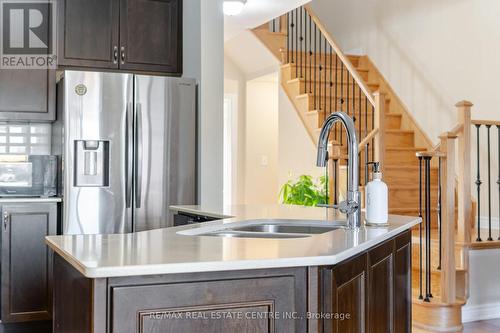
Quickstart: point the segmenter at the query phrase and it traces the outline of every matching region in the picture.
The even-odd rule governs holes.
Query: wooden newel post
[[[385,109],[386,99],[385,94],[378,91],[374,93],[375,104],[374,127],[379,129],[375,143],[375,153],[374,160],[380,162],[381,167],[384,168],[385,152],[385,135],[386,137],[385,128]]]
[[[445,133],[440,136],[441,142],[440,146],[441,158],[441,179],[443,191],[441,193],[441,225],[442,239],[441,248],[442,252],[441,271],[441,299],[443,303],[453,303],[456,299],[456,278],[455,255],[455,162],[455,140],[456,136],[448,133]]]
[[[459,123],[462,127],[462,131],[458,138],[458,158],[460,162],[458,166],[458,240],[465,244],[469,244],[471,239],[470,231],[474,226],[474,222],[472,217],[471,174],[471,107],[474,105],[468,101],[460,101],[456,105],[458,112],[458,119]]]

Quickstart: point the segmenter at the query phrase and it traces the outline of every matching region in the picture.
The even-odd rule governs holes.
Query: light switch
[[[266,155],[262,155],[261,158],[261,166],[268,166],[268,156]]]

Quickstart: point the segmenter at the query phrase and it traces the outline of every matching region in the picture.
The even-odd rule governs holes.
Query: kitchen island
[[[132,234],[52,236],[46,238],[46,242],[54,251],[54,332],[238,332],[343,332],[378,331],[410,332],[411,322],[411,228],[420,222],[419,218],[391,216],[388,227],[363,227],[355,231],[336,227],[345,217],[321,208],[277,206],[244,206],[227,213],[208,210],[202,207],[174,207],[175,211],[189,210],[194,214],[228,217],[211,222],[140,232]],[[234,226],[258,225],[264,223],[305,225],[313,223],[332,230],[287,238],[230,237],[213,234]]]

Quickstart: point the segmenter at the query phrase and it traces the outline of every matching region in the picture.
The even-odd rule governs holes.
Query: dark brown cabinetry
[[[55,70],[29,69],[0,69],[0,120],[7,121],[51,121],[55,120]]]
[[[322,268],[323,298],[322,306],[323,312],[332,314],[332,318],[328,318],[323,322],[324,332],[333,332],[337,333],[350,332],[411,332],[411,253],[410,232],[405,232],[399,236],[372,249],[366,253],[330,268]]]
[[[56,235],[57,219],[57,203],[29,203],[27,204],[3,204],[1,208],[2,232],[1,273],[2,284],[1,295],[1,319],[3,323],[27,321],[46,320],[51,319],[52,304],[51,299],[51,257],[49,249],[45,246],[44,239],[46,235]]]
[[[58,64],[62,66],[77,67],[85,67],[109,69],[121,69],[130,71],[156,72],[177,75],[182,74],[182,0],[60,0],[58,4],[59,18],[59,47]]]

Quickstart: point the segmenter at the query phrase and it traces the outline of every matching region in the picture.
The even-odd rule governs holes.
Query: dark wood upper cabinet
[[[55,70],[29,69],[0,69],[0,120],[9,121],[51,121],[55,120]]]
[[[59,44],[58,65],[70,67],[83,67],[101,69],[119,69],[130,71],[165,73],[179,76],[182,72],[182,0],[59,0],[58,5],[59,17],[58,28]]]
[[[182,0],[121,0],[120,13],[120,68],[125,69],[156,72],[177,73],[182,72]]]
[[[119,28],[119,0],[64,0],[58,2],[59,21],[58,24],[58,37],[59,41],[58,46],[58,64],[65,66],[105,68],[118,68]]]

